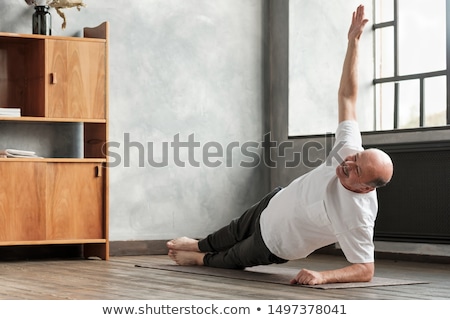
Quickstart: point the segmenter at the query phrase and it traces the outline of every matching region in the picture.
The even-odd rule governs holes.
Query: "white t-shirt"
[[[281,258],[288,260],[304,258],[314,251],[324,246],[338,242],[348,261],[352,263],[366,263],[374,261],[373,229],[378,208],[376,190],[366,193],[357,193],[350,191],[343,187],[336,175],[336,168],[339,164],[339,160],[363,150],[361,137],[357,121],[344,121],[339,124],[336,133],[336,141],[328,159],[318,167],[293,181],[273,197],[261,215],[261,231],[263,240],[271,252]]]

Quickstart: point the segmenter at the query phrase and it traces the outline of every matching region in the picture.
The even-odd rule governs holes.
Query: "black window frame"
[[[374,78],[373,83],[374,86],[385,83],[394,83],[394,115],[393,128],[394,130],[398,129],[399,101],[399,82],[407,80],[419,80],[420,90],[420,109],[419,128],[424,128],[424,80],[428,78],[440,76],[446,76],[446,86],[447,90],[446,95],[447,97],[446,102],[447,106],[446,111],[447,125],[450,125],[450,73],[449,69],[450,61],[450,0],[446,0],[446,69],[438,71],[411,74],[407,75],[399,75],[398,68],[398,0],[393,0],[393,20],[373,24],[372,28],[374,32],[377,30],[382,28],[393,27],[394,35],[394,75],[390,77]],[[434,127],[425,127],[429,129]],[[376,131],[382,131],[375,128]]]

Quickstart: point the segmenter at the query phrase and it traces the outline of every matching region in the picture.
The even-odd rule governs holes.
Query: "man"
[[[357,70],[359,39],[368,20],[364,18],[364,6],[359,6],[352,16],[352,21],[348,34],[347,52],[345,57],[338,95],[339,123],[336,133],[335,151],[345,160],[340,164],[333,158],[295,180],[285,188],[277,188],[228,225],[199,241],[184,237],[172,240],[167,243],[169,255],[178,265],[202,265],[224,268],[243,268],[251,266],[285,262],[306,257],[315,250],[330,244],[339,243],[350,265],[336,270],[316,271],[303,269],[291,280],[291,284],[307,284],[311,285],[338,282],[366,282],[372,279],[374,272],[374,258],[373,229],[378,207],[375,189],[388,183],[393,175],[392,161],[388,155],[377,149],[364,150],[356,118],[357,82]]]

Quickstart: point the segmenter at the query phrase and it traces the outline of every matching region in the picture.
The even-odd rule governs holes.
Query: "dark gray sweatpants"
[[[259,265],[278,264],[288,262],[271,253],[262,239],[260,227],[260,215],[267,206],[270,200],[282,188],[278,187],[268,194],[260,201],[243,213],[241,217],[235,219],[228,225],[200,240],[198,244],[200,251],[206,253],[203,261],[205,266],[233,269],[241,269],[248,267]]]

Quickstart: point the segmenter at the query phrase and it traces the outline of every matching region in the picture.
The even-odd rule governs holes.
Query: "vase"
[[[32,17],[33,34],[47,35],[51,35],[52,23],[52,19],[51,14],[49,11],[50,7],[46,5],[38,5],[36,6],[35,7],[35,11]]]

